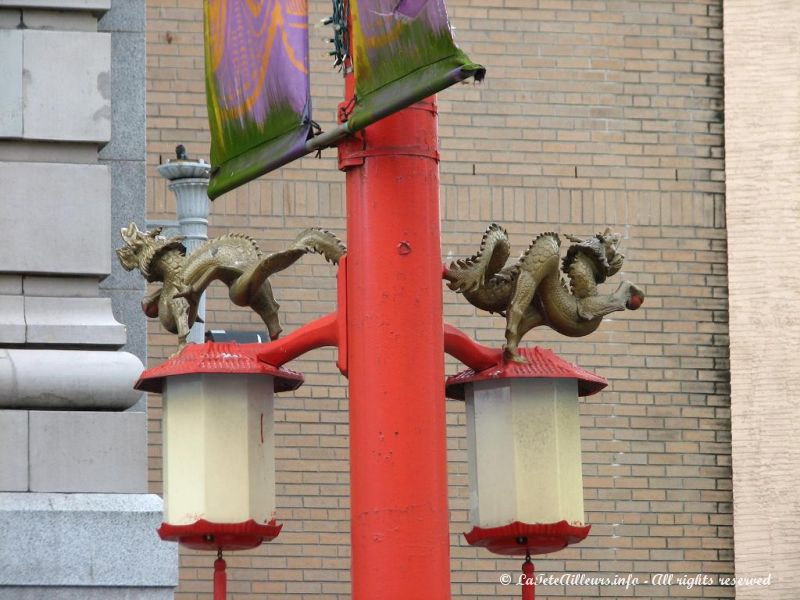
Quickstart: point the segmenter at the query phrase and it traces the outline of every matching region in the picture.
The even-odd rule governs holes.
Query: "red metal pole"
[[[434,99],[429,99],[370,126],[355,139],[340,146],[340,164],[347,173],[348,250],[347,259],[347,334],[350,398],[350,420],[352,583],[354,600],[449,600],[450,592],[441,270],[437,117]],[[347,99],[353,96],[352,80],[347,83]]]

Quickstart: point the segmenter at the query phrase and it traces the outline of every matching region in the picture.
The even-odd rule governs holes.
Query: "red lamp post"
[[[257,450],[272,443],[269,405],[272,392],[297,388],[303,376],[279,367],[313,348],[338,346],[338,368],[349,377],[352,559],[352,597],[356,600],[450,599],[446,449],[444,351],[471,367],[448,380],[447,396],[466,400],[469,425],[473,530],[465,536],[469,543],[503,555],[526,555],[523,573],[532,583],[533,571],[530,555],[557,551],[586,537],[590,528],[583,523],[577,396],[594,393],[606,386],[605,380],[540,349],[519,349],[527,364],[505,362],[501,350],[481,346],[453,327],[443,324],[438,191],[438,163],[435,101],[430,98],[371,126],[339,146],[339,165],[347,174],[349,251],[339,264],[337,311],[305,325],[281,339],[265,344],[211,343],[187,346],[178,356],[143,374],[136,389],[165,393],[166,522],[159,531],[162,538],[200,549],[216,549],[215,600],[224,600],[226,588],[222,550],[252,548],[277,536],[281,528],[262,509],[274,506],[274,499],[258,497],[269,487],[269,468]],[[199,414],[224,416],[220,423],[202,420],[204,436],[222,450],[237,427],[253,442],[240,448],[238,481],[230,481],[233,456],[208,461],[208,448],[193,464],[196,491],[174,490],[169,478],[192,453],[185,441],[196,434]],[[239,490],[249,498],[245,510],[231,510],[212,489]],[[499,439],[511,470],[498,469],[502,461],[490,449]],[[530,426],[538,427],[539,447],[530,446]],[[555,478],[547,461],[566,461]],[[523,586],[523,599],[533,599],[533,584]],[[225,403],[232,415],[219,409]],[[561,428],[559,436],[546,433]]]
[[[297,387],[303,379],[279,367],[315,347],[337,346],[339,368],[349,378],[352,560],[352,596],[354,600],[450,600],[450,583],[446,448],[444,351],[474,369],[449,381],[448,394],[472,403],[472,444],[485,443],[484,423],[475,416],[478,403],[492,411],[469,387],[484,379],[513,381],[518,378],[569,378],[576,389],[600,389],[605,381],[587,372],[566,369],[560,362],[556,374],[525,373],[523,367],[504,363],[501,351],[481,346],[443,321],[440,236],[437,113],[435,98],[429,98],[368,127],[339,144],[339,167],[346,172],[348,252],[339,265],[337,311],[304,326],[281,339],[264,345],[203,344],[198,351],[189,346],[177,357],[143,375],[138,389],[160,391],[162,379],[210,372],[207,357],[192,361],[193,352],[215,356],[212,373],[256,373],[274,378],[275,390]],[[473,531],[467,536],[468,542],[502,554],[532,554],[555,551],[585,538],[589,530],[525,510],[531,496],[525,481],[518,481],[513,506],[500,510],[478,503]],[[262,515],[240,523],[166,523],[160,531],[163,538],[177,540],[190,547],[218,549],[220,555],[215,565],[215,600],[225,596],[224,563],[220,550],[253,547],[276,536],[280,528]],[[342,113],[353,103],[353,77],[348,73]],[[512,439],[511,454],[530,458],[531,453]],[[507,407],[512,412],[526,403],[515,393]],[[582,521],[582,497],[579,509],[572,507],[570,520]],[[505,417],[501,415],[485,431],[497,431]],[[472,475],[486,470],[473,456]],[[572,490],[580,487],[580,468],[571,480]],[[259,411],[241,408],[247,422]],[[240,363],[222,361],[223,354],[237,356]],[[533,586],[524,586],[524,598],[533,598]],[[523,571],[532,578],[533,567],[528,559]],[[203,400],[208,406],[220,401],[218,397]],[[519,408],[535,416],[537,407]],[[521,429],[514,427],[507,434],[513,438]]]
[[[161,392],[164,386],[167,423],[173,422],[170,405],[201,406],[209,413],[222,402],[219,385],[201,394],[202,400],[186,398],[203,388],[204,373],[234,379],[246,375],[273,378],[275,391],[293,389],[303,382],[299,374],[279,369],[281,365],[316,347],[338,346],[338,367],[349,377],[352,562],[352,597],[356,600],[450,599],[444,370],[445,351],[474,369],[449,380],[448,396],[465,398],[465,388],[483,379],[512,381],[520,377],[567,377],[596,392],[605,381],[584,371],[569,370],[552,354],[555,371],[532,373],[516,363],[504,363],[501,351],[481,346],[442,320],[437,119],[435,100],[431,98],[373,124],[339,146],[339,166],[347,173],[348,252],[339,265],[337,311],[308,324],[277,341],[258,345],[214,344],[188,345],[179,356],[143,374],[137,389]],[[276,537],[281,528],[261,515],[244,519],[240,513],[225,515],[227,519],[183,518],[171,523],[170,432],[166,431],[166,521],[159,534],[193,548],[218,550],[214,579],[216,600],[225,598],[224,550],[251,548]],[[589,529],[564,522],[544,523],[534,515],[525,523],[521,517],[484,527],[478,518],[467,542],[501,554],[532,554],[555,551],[585,538]],[[262,433],[265,414],[250,406],[245,387],[240,409],[243,430],[250,430],[257,412],[261,424],[254,430]],[[201,482],[231,486],[218,462],[216,468],[196,469]],[[203,491],[195,501],[195,516],[205,515],[210,505]],[[520,488],[511,516],[530,499]],[[474,420],[471,435],[473,444],[484,443]],[[185,427],[195,424],[190,409],[182,411]],[[347,76],[347,96],[353,95],[352,78]],[[532,577],[532,565],[528,559],[523,571]],[[533,586],[524,586],[525,597],[532,598]],[[512,455],[521,449],[511,444]],[[481,469],[473,464],[473,477]]]

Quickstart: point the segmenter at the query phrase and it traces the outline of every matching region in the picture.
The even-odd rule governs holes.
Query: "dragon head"
[[[608,266],[606,275],[611,276],[615,274],[622,268],[624,261],[624,255],[619,250],[620,243],[622,238],[620,234],[611,232],[610,228],[606,228],[605,232],[596,236],[602,251],[605,255]]]
[[[128,227],[121,229],[121,236],[126,244],[122,247],[115,250],[123,268],[128,271],[138,268],[142,275],[149,280],[153,260],[157,255],[166,250],[176,248],[185,254],[185,248],[181,242],[183,238],[182,236],[166,239],[160,236],[163,228],[159,226],[151,231],[140,231],[135,223],[131,222]]]
[[[563,262],[562,269],[565,273],[569,273],[569,268],[579,256],[587,257],[595,266],[596,277],[597,283],[602,283],[606,278],[615,274],[622,268],[625,256],[619,250],[621,239],[621,234],[611,232],[609,227],[604,232],[587,239],[583,239],[570,235],[566,236],[568,240],[574,243],[568,250]]]

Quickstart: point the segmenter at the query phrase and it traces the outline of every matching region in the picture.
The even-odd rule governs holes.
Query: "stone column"
[[[87,0],[17,0],[0,3],[0,209],[0,479],[0,599],[169,599],[177,582],[177,548],[160,542],[155,532],[162,519],[162,499],[147,493],[147,433],[143,397],[132,390],[146,357],[144,317],[139,307],[144,284],[112,262],[113,246],[119,243],[119,228],[131,220],[143,221],[145,196],[144,0]]]
[[[761,579],[761,585],[737,585],[735,598],[745,600],[787,600],[797,598],[800,582],[797,542],[800,535],[800,505],[796,483],[800,468],[800,438],[796,433],[800,418],[797,385],[800,380],[800,319],[800,285],[794,241],[800,228],[800,155],[797,148],[800,141],[800,53],[800,4],[792,0],[724,0],[724,12],[726,218],[728,233],[732,462],[733,476],[735,571],[737,577]]]
[[[208,229],[209,201],[207,193],[210,176],[210,165],[202,160],[192,160],[178,159],[161,165],[158,169],[160,175],[170,181],[169,188],[176,196],[177,217],[181,234],[185,237],[184,243],[188,254],[208,240]],[[187,340],[193,343],[203,343],[205,339],[205,316],[206,296],[204,292],[198,305],[198,320],[192,327]]]

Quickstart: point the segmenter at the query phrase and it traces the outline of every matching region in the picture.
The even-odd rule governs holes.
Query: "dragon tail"
[[[302,249],[309,253],[316,253],[320,254],[328,261],[334,264],[338,264],[339,260],[346,252],[346,247],[334,234],[326,230],[319,228],[309,228],[302,231],[295,239],[293,248]]]
[[[488,279],[501,270],[505,265],[510,253],[510,246],[506,229],[493,222],[484,233],[478,252],[470,258],[457,260],[444,270],[444,277],[447,281],[450,289],[460,293],[469,292],[485,286]]]

